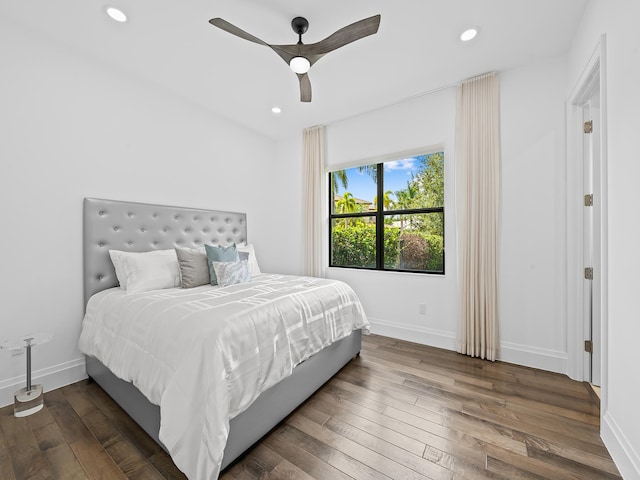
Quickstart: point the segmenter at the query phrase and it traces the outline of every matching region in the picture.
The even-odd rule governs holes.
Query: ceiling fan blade
[[[297,74],[300,84],[300,102],[311,102],[312,94],[311,85],[310,80],[308,74]]]
[[[302,45],[301,48],[305,56],[310,56],[317,55],[319,59],[322,55],[360,39],[377,33],[379,27],[381,16],[377,15],[364,19],[342,28],[323,40],[313,44]]]
[[[256,37],[246,32],[232,24],[221,18],[214,18],[209,20],[209,23],[227,32],[244,39],[261,45],[268,46],[268,44]]]

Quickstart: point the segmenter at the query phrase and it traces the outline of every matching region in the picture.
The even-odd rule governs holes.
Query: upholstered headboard
[[[119,285],[108,251],[112,249],[135,252],[164,249],[171,249],[177,246],[193,248],[201,246],[207,243],[217,245],[228,245],[247,241],[246,214],[229,212],[89,198],[85,198],[83,209],[83,243],[84,297],[85,305],[90,297],[99,291]]]

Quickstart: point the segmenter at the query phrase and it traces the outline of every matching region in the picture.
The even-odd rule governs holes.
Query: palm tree
[[[357,204],[355,199],[350,192],[345,192],[341,198],[336,203],[336,209],[337,213],[354,213],[356,210]]]
[[[388,190],[383,194],[383,206],[385,210],[391,210],[395,205],[395,201],[390,196],[395,194],[392,191]],[[378,208],[377,207],[377,196],[375,196],[373,201],[374,207]]]
[[[338,182],[342,184],[343,188],[346,190],[348,187],[348,178],[347,174],[345,170],[339,170],[331,172],[331,182],[332,194],[335,196],[338,192]]]
[[[413,208],[416,206],[414,203],[418,193],[418,186],[416,186],[415,178],[407,182],[407,188],[403,190],[396,191],[395,193],[397,200],[396,206],[402,210]],[[404,226],[404,215],[400,215],[400,229],[403,230]]]
[[[341,198],[336,203],[336,213],[353,213],[357,211],[357,204],[355,199],[350,192],[345,192]],[[346,228],[349,220],[345,218],[344,223]]]

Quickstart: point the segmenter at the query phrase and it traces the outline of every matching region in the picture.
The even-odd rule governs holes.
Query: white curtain
[[[458,224],[458,247],[460,255],[459,311],[458,352],[494,361],[498,352],[498,232],[499,214],[500,152],[499,83],[495,72],[464,81],[458,88],[458,97],[456,143],[456,204]]]
[[[324,137],[325,129],[322,125],[303,130],[303,148],[304,152],[303,167],[303,223],[304,227],[303,240],[303,274],[311,276],[323,276],[322,261],[323,257],[322,252],[322,228],[323,222],[322,209],[323,195],[322,188],[325,183],[323,179],[323,170],[325,162],[324,155]]]

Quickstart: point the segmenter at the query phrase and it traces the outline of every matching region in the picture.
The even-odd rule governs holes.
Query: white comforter
[[[95,294],[89,301],[79,342],[80,351],[98,359],[120,378],[131,382],[153,403],[161,406],[160,439],[168,449],[176,465],[191,479],[217,479],[229,428],[229,420],[245,410],[260,393],[289,375],[295,366],[324,347],[348,335],[355,329],[368,329],[368,323],[359,300],[349,286],[341,282],[315,278],[265,274],[256,277],[253,282],[223,288],[206,286],[189,289],[176,288],[126,295],[118,287]]]

